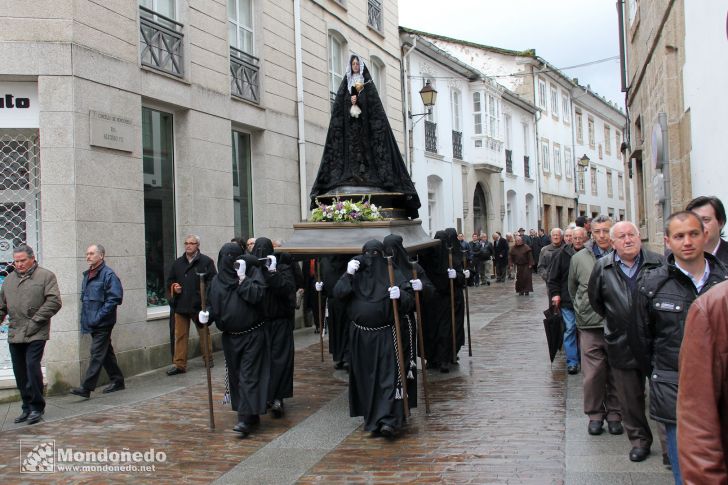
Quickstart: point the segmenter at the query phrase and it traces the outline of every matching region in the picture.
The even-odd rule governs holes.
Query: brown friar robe
[[[532,279],[532,273],[531,269],[534,264],[532,250],[526,243],[519,245],[514,245],[509,254],[510,263],[516,266],[516,276],[515,289],[517,293],[528,292],[533,292]]]

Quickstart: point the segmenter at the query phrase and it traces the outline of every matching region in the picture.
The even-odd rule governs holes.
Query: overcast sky
[[[515,50],[535,49],[538,56],[559,68],[582,64],[619,55],[617,10],[615,0],[399,0],[399,24],[405,27],[468,41]],[[620,87],[619,60],[612,60],[589,66],[562,70],[569,78],[577,77],[581,85],[590,85],[592,90],[623,107],[624,97]]]

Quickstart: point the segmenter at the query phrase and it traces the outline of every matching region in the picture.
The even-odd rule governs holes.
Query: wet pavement
[[[296,331],[296,366],[293,398],[286,401],[286,416],[277,420],[265,415],[259,427],[246,440],[231,431],[237,416],[221,400],[224,393],[222,355],[217,353],[213,377],[216,430],[208,430],[207,385],[200,359],[192,360],[187,374],[169,377],[161,370],[127,380],[127,390],[109,395],[94,393],[89,401],[71,396],[49,397],[45,422],[32,426],[12,424],[20,404],[0,405],[0,483],[47,482],[72,483],[305,483],[531,483],[536,484],[587,483],[670,483],[671,475],[662,465],[658,444],[648,461],[636,465],[628,461],[629,444],[625,436],[589,436],[586,432],[587,419],[581,412],[580,375],[567,377],[562,353],[549,364],[541,313],[547,302],[544,285],[534,279],[536,293],[529,296],[516,296],[511,283],[470,289],[472,357],[468,357],[467,346],[460,351],[460,363],[449,375],[430,370],[431,415],[426,414],[421,387],[418,406],[397,439],[391,441],[363,431],[361,418],[349,418],[345,372],[334,371],[328,354],[322,364],[317,335],[309,328]],[[39,453],[29,453],[35,445],[53,443],[72,463],[56,463],[51,473],[20,473],[22,463],[28,471],[38,461]],[[87,451],[104,451],[121,453],[123,459],[111,465],[135,465],[118,471],[100,468]],[[158,455],[151,461],[129,459],[129,453],[153,450]],[[88,468],[69,471],[59,469],[66,464]]]

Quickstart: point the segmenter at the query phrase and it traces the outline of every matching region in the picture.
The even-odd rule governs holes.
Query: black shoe
[[[667,469],[672,470],[672,466],[668,455],[665,453],[663,453],[662,458],[662,462],[664,466],[666,466]]]
[[[386,424],[381,426],[379,431],[381,435],[387,438],[393,438],[396,436],[396,432],[394,428]]]
[[[524,293],[526,297],[527,296],[529,295],[529,292],[526,292]]]
[[[125,389],[125,385],[123,381],[119,383],[113,383],[103,389],[102,393],[105,394],[123,390]]]
[[[621,422],[617,421],[608,421],[607,424],[609,433],[613,435],[619,435],[623,434],[624,431]]]
[[[344,368],[344,362],[342,361],[340,361],[335,363],[334,367],[336,370],[340,370]]]
[[[588,433],[591,435],[601,435],[603,431],[603,424],[602,420],[590,420],[588,426]]]
[[[569,365],[567,368],[567,370],[568,374],[573,375],[578,374],[579,370],[578,365]]]
[[[440,367],[440,372],[443,373],[449,373],[450,371],[449,366],[446,364],[442,364]]]
[[[260,416],[256,414],[257,415],[248,415],[244,416],[242,422],[248,426],[249,427],[251,427],[260,424]]]
[[[84,388],[72,388],[70,391],[71,394],[82,397],[87,399],[90,398],[90,391]]]
[[[36,424],[42,420],[42,417],[44,413],[44,411],[31,411],[27,419],[28,426],[29,425]]]
[[[633,447],[629,454],[629,459],[633,462],[639,462],[643,461],[647,458],[650,453],[650,449],[643,447]]]
[[[166,371],[166,374],[169,376],[177,375],[178,374],[182,374],[186,372],[187,371],[176,367],[172,367]]]
[[[240,433],[242,437],[245,437],[249,435],[250,431],[250,429],[247,424],[241,421],[242,422],[238,422],[233,428],[233,431]]]
[[[272,416],[275,418],[280,418],[283,416],[284,412],[282,400],[276,399],[275,399],[272,404],[271,408]]]
[[[14,419],[14,423],[18,424],[27,421],[28,418],[30,414],[30,411],[28,411],[24,410],[19,416]]]

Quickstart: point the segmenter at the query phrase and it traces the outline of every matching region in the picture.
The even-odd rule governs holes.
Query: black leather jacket
[[[699,294],[690,278],[675,266],[674,255],[670,254],[665,265],[642,272],[639,279],[636,305],[640,328],[641,341],[652,369],[650,376],[650,415],[655,420],[672,424],[676,423],[676,407],[678,384],[678,362],[688,310],[695,299],[706,292],[716,284],[728,279],[726,268],[711,254],[705,252],[705,258],[709,264],[710,274]]]
[[[614,259],[615,251],[613,251],[596,262],[590,278],[588,291],[590,304],[595,311],[606,319],[605,329],[605,338],[610,366],[621,369],[640,369],[647,374],[649,370],[640,341],[635,315],[634,296]],[[663,263],[661,256],[642,248],[641,253],[642,265],[639,272],[658,267]]]

